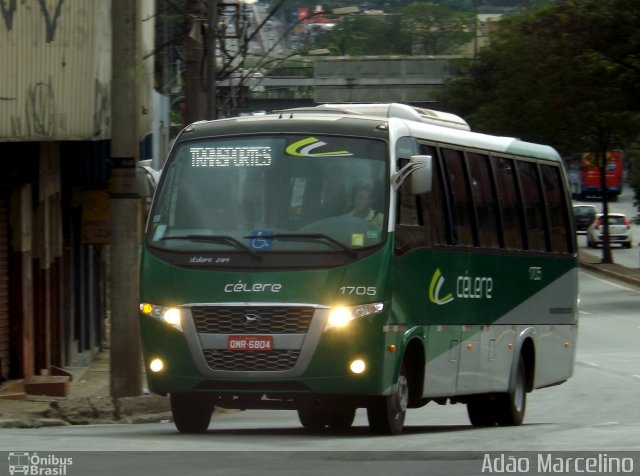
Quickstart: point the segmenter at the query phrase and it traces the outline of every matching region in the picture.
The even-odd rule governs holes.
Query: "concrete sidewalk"
[[[67,369],[73,376],[69,386],[69,395],[65,397],[56,397],[29,395],[23,400],[0,400],[0,428],[28,428],[50,426],[107,423],[137,423],[171,421],[171,416],[168,397],[146,394],[141,396],[113,399],[110,395],[109,383],[110,353],[106,351],[98,354],[89,367]]]
[[[65,369],[71,371],[73,378],[69,387],[69,395],[65,397],[28,396],[22,400],[0,400],[0,428],[28,428],[61,425],[107,423],[138,423],[168,421],[172,420],[168,398],[149,394],[140,396],[115,399],[111,398],[109,387],[109,351],[99,353],[89,367]],[[579,255],[581,266],[588,270],[600,273],[629,284],[640,287],[640,269],[628,268],[615,264],[602,264],[599,256],[581,250]]]

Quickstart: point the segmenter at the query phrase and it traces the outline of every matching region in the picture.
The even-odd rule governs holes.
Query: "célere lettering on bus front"
[[[278,283],[244,283],[241,279],[236,283],[229,283],[224,286],[224,292],[227,293],[258,292],[267,292],[278,293],[282,290],[282,285]]]

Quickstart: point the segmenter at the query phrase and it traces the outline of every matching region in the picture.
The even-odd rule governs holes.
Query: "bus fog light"
[[[362,374],[366,369],[366,365],[363,359],[356,359],[350,363],[350,369],[352,373],[357,374]]]
[[[164,363],[161,359],[157,358],[153,358],[149,364],[149,368],[152,372],[157,373],[163,370],[164,368]]]

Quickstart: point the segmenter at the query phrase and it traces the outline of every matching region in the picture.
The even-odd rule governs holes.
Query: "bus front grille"
[[[237,352],[220,349],[212,350],[209,349],[202,351],[208,366],[213,370],[240,371],[276,371],[291,370],[299,358],[300,350],[275,350],[267,352]]]
[[[315,310],[310,307],[290,307],[282,306],[278,307],[256,306],[195,306],[190,309],[194,324],[198,333],[223,334],[299,334],[307,332]]]

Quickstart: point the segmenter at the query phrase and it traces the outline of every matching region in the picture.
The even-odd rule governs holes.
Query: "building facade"
[[[0,20],[0,381],[29,378],[53,367],[86,365],[107,342],[108,316],[109,168],[111,120],[111,1],[66,1],[48,2],[34,1],[4,3]],[[141,117],[133,119],[139,130],[144,131],[150,104],[141,104]],[[146,32],[148,43],[153,44],[153,20],[141,26],[141,46]],[[140,88],[151,98],[149,73]],[[141,12],[153,9],[153,1],[142,1]]]

